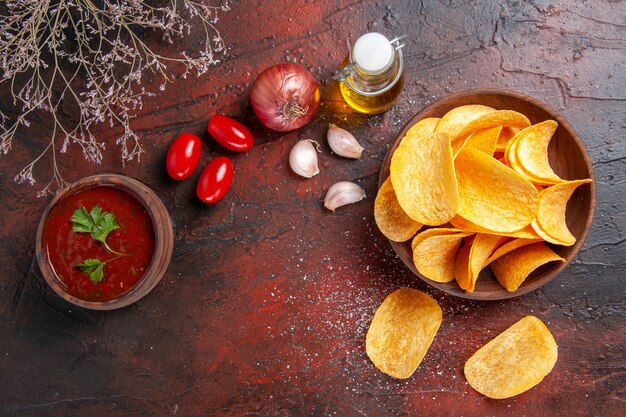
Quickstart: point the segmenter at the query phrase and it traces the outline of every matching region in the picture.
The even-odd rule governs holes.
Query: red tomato
[[[241,152],[248,150],[253,146],[253,138],[249,130],[241,123],[229,117],[217,114],[209,122],[207,128],[209,134],[220,144],[224,147],[232,151]]]
[[[191,175],[198,165],[201,154],[201,142],[198,137],[190,133],[181,133],[172,143],[169,148],[166,160],[166,166],[169,176],[177,180],[183,180]]]
[[[197,196],[205,203],[209,204],[213,204],[221,200],[228,190],[231,184],[233,176],[233,164],[229,158],[221,156],[209,163],[204,169],[201,174],[197,184],[196,191]]]

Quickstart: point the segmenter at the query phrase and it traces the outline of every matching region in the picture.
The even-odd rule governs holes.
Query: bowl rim
[[[37,262],[44,279],[56,294],[72,304],[85,308],[95,310],[110,310],[125,307],[139,300],[149,293],[158,283],[165,273],[170,262],[173,249],[173,228],[170,216],[162,201],[148,186],[137,180],[120,174],[106,173],[84,177],[69,185],[55,195],[42,214],[37,230],[35,247]],[[149,265],[143,276],[128,292],[108,301],[89,301],[81,299],[67,292],[52,268],[48,260],[43,247],[43,231],[47,220],[53,208],[65,198],[78,192],[98,186],[111,186],[129,194],[139,202],[147,211],[152,222],[155,240],[153,255]]]
[[[494,88],[477,88],[457,92],[447,95],[426,106],[410,118],[394,138],[384,157],[379,174],[378,190],[389,174],[390,161],[392,155],[409,128],[420,120],[435,107],[450,105],[454,102],[469,96],[506,96],[529,103],[550,115],[561,126],[568,131],[583,156],[583,161],[592,180],[590,184],[590,198],[589,211],[581,233],[575,244],[570,247],[571,251],[565,258],[565,262],[560,263],[547,277],[541,280],[534,280],[526,285],[522,285],[515,292],[508,292],[503,287],[497,296],[475,292],[466,292],[459,288],[455,291],[446,283],[441,283],[430,280],[418,272],[414,265],[409,265],[400,254],[400,248],[407,242],[395,242],[388,239],[394,251],[409,270],[430,286],[453,296],[466,299],[488,301],[503,300],[518,297],[533,291],[548,283],[564,270],[580,251],[588,235],[594,218],[596,199],[596,181],[591,158],[583,141],[573,127],[559,114],[546,104],[535,98],[514,90]]]

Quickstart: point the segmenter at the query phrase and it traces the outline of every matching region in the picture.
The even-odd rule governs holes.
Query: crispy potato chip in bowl
[[[574,130],[560,115],[538,100],[513,91],[490,89],[481,89],[452,94],[420,111],[401,130],[387,153],[380,172],[379,188],[390,177],[402,187],[398,208],[407,212],[408,217],[425,220],[416,237],[402,242],[390,241],[393,249],[412,272],[428,284],[450,294],[469,299],[494,300],[515,297],[532,291],[547,283],[562,271],[581,249],[591,225],[595,206],[595,185],[592,164],[583,141]],[[531,251],[527,257],[507,256],[507,270],[523,269],[526,273],[499,280],[507,283],[509,291],[498,282],[491,268],[501,268],[503,261],[490,265],[499,248],[523,247],[528,242],[545,244],[553,256],[542,250]],[[407,226],[393,223],[394,219],[406,219],[396,212],[385,225],[389,230],[406,230]],[[424,120],[428,120],[428,130],[422,129],[417,136],[409,130]],[[481,235],[470,258],[471,245],[477,234]],[[445,245],[445,252],[437,253],[434,248],[438,245]],[[402,151],[391,163],[398,148]],[[559,186],[561,191],[545,191]],[[450,273],[463,276],[450,279]],[[443,135],[451,139],[449,143],[442,139]],[[456,233],[458,238],[444,236]],[[508,156],[518,165],[512,166]]]

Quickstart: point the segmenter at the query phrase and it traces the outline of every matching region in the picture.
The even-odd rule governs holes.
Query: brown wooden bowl
[[[500,109],[505,109],[517,111],[527,116],[533,124],[550,119],[557,121],[559,125],[549,145],[549,161],[556,174],[567,180],[590,178],[595,180],[591,161],[583,142],[571,126],[558,114],[543,103],[535,99],[516,92],[496,89],[476,89],[452,94],[428,106],[413,117],[399,133],[384,159],[379,178],[379,188],[390,173],[391,156],[410,127],[420,120],[429,117],[441,117],[450,110],[458,106],[469,104],[481,104]],[[535,270],[515,292],[508,292],[498,283],[490,269],[486,267],[480,274],[473,293],[469,293],[459,288],[455,281],[448,283],[439,283],[426,278],[418,272],[413,262],[410,241],[401,243],[390,241],[393,248],[400,258],[410,270],[428,284],[447,293],[463,298],[482,300],[497,300],[515,297],[532,291],[549,282],[564,269],[580,250],[591,226],[595,207],[595,181],[575,190],[568,204],[566,214],[568,228],[577,239],[576,243],[569,247],[548,244],[554,251],[567,261],[562,263],[549,263]]]
[[[60,296],[66,300],[78,306],[90,309],[101,310],[109,310],[124,307],[137,301],[146,295],[159,283],[169,264],[173,248],[173,230],[171,220],[167,210],[157,195],[144,184],[134,179],[122,175],[112,174],[103,174],[84,178],[70,185],[56,195],[45,210],[38,226],[36,240],[36,257],[43,276],[52,289]],[[63,199],[82,190],[103,185],[112,186],[124,191],[132,196],[144,206],[152,221],[155,240],[154,250],[151,261],[142,278],[126,293],[109,301],[86,301],[69,294],[53,270],[46,256],[43,246],[43,232],[46,221],[53,207]]]

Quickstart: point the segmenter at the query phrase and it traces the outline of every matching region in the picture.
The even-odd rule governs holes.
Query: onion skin
[[[310,72],[300,65],[288,63],[281,63],[268,68],[258,76],[251,90],[250,99],[253,110],[261,122],[268,128],[283,132],[295,130],[307,124],[313,117],[319,105],[320,97],[319,85]]]

